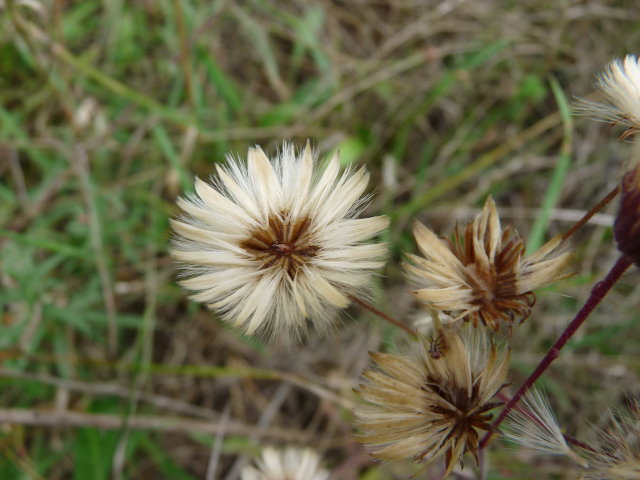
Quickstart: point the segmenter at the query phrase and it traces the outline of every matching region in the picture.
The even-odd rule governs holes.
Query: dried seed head
[[[242,470],[241,477],[242,480],[329,480],[329,472],[321,467],[321,460],[318,454],[309,449],[301,449],[290,447],[283,450],[268,447],[263,450],[261,460],[257,460],[257,467],[246,467]]]
[[[613,124],[620,124],[628,128],[619,138],[623,140],[637,132],[640,128],[640,67],[637,56],[627,55],[624,60],[614,59],[608,66],[604,73],[600,74],[597,79],[596,86],[604,95],[609,103],[590,102],[581,98],[575,108],[578,113],[589,115],[598,120]]]
[[[614,234],[618,249],[628,257],[638,266],[640,266],[640,163],[635,168],[625,174],[622,180],[620,206],[614,225]]]
[[[294,279],[300,270],[308,261],[319,253],[320,246],[313,244],[313,238],[310,231],[311,221],[309,217],[294,219],[286,212],[280,212],[271,216],[266,227],[258,227],[249,232],[249,236],[240,242],[240,247],[253,257],[260,269],[267,269],[274,267],[281,269],[289,275],[290,279]]]
[[[612,420],[608,428],[597,432],[599,446],[594,450],[586,451],[589,467],[582,475],[582,480],[640,480],[640,399],[632,401],[629,412],[616,415],[612,415]]]
[[[587,464],[568,446],[561,429],[553,413],[546,397],[540,390],[532,389],[526,393],[523,401],[509,412],[506,418],[506,428],[504,432],[504,438],[519,444],[550,455],[566,455],[577,463],[584,466]]]
[[[504,383],[508,365],[508,354],[487,340],[485,330],[475,330],[466,339],[450,329],[441,329],[438,333],[441,347],[436,356],[430,342],[426,341],[408,357],[373,352],[371,356],[377,367],[363,373],[365,381],[356,391],[364,401],[356,406],[355,415],[359,441],[371,447],[373,456],[383,460],[397,460],[408,459],[428,463],[445,455],[447,476],[465,452],[470,452],[477,460],[479,432],[491,430],[490,422],[492,415],[488,412],[499,404],[490,401]]]
[[[329,329],[338,310],[349,305],[349,296],[366,295],[376,269],[383,267],[386,250],[384,244],[368,242],[387,227],[387,217],[355,218],[367,202],[362,196],[370,177],[364,169],[348,170],[340,175],[340,160],[336,154],[322,172],[316,171],[310,146],[296,154],[292,145],[285,144],[279,155],[270,161],[259,146],[250,150],[246,164],[230,158],[226,167],[218,166],[213,186],[196,179],[195,194],[177,201],[185,215],[171,224],[177,235],[171,251],[172,256],[182,263],[184,279],[180,283],[191,292],[194,300],[205,303],[225,320],[251,334],[258,333],[281,338],[298,337],[307,331],[308,324],[321,331]]]
[[[412,292],[427,308],[441,310],[450,315],[471,322],[477,327],[480,322],[497,332],[503,322],[510,328],[516,320],[524,321],[529,315],[535,300],[532,290],[567,276],[563,272],[571,257],[570,253],[557,253],[561,243],[560,237],[554,238],[530,256],[523,258],[525,250],[524,242],[510,226],[502,230],[494,202],[489,196],[481,213],[461,233],[457,228],[452,242],[442,240],[420,223],[415,224],[414,233],[419,250],[425,256],[408,255],[407,272],[410,278],[419,288]]]

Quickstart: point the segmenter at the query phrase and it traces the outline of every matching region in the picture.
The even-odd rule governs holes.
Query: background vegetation
[[[615,129],[567,113],[574,96],[591,96],[593,77],[613,58],[640,51],[640,11],[635,0],[521,0],[240,1],[0,0],[0,402],[0,479],[238,479],[239,468],[258,454],[262,445],[311,444],[321,452],[339,480],[407,478],[407,465],[379,467],[350,436],[350,392],[368,361],[367,350],[402,349],[403,333],[354,308],[333,336],[286,349],[245,338],[221,324],[208,310],[185,299],[167,251],[176,196],[191,189],[194,174],[206,179],[228,151],[241,156],[256,142],[273,154],[285,138],[301,145],[309,138],[324,156],[339,147],[344,163],[366,164],[373,174],[371,212],[382,212],[393,218],[388,238],[393,253],[379,285],[378,304],[396,317],[409,322],[415,311],[399,267],[402,252],[414,249],[408,227],[415,217],[444,235],[473,216],[489,193],[495,196],[504,222],[513,222],[534,250],[545,238],[564,229],[614,186],[635,146],[614,141]],[[639,274],[631,269],[543,380],[562,424],[573,436],[584,438],[588,420],[598,423],[604,408],[623,405],[627,396],[640,393]],[[515,334],[511,378],[517,386],[617,256],[610,231],[614,204],[574,238],[576,276],[540,293],[534,315]],[[489,478],[565,478],[567,462],[533,458],[531,451],[494,448]]]

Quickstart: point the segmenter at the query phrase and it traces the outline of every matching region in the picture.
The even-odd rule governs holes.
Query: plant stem
[[[562,241],[566,241],[591,219],[595,214],[601,210],[612,200],[617,196],[620,191],[620,184],[618,183],[615,188],[611,191],[597,204],[587,212],[586,212],[584,216],[565,232],[562,237]]]
[[[583,306],[540,362],[534,371],[524,382],[516,393],[506,405],[492,425],[497,428],[509,412],[558,356],[560,351],[577,330],[588,317],[594,309],[603,299],[611,288],[628,268],[631,264],[630,259],[623,254],[614,265],[603,280],[595,284],[591,291],[590,295]],[[480,448],[484,448],[492,436],[494,432],[488,432],[481,441]]]
[[[566,442],[573,445],[578,447],[586,451],[588,451],[592,453],[597,453],[597,451],[586,443],[565,434],[563,434],[563,437]]]
[[[363,308],[371,312],[390,323],[402,329],[414,337],[418,337],[418,333],[414,330],[388,315],[367,302],[355,296],[349,296],[349,298]]]

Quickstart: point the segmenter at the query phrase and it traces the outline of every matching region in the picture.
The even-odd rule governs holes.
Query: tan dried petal
[[[415,224],[414,233],[418,247],[423,256],[409,255],[405,267],[409,277],[419,288],[412,292],[427,308],[440,310],[453,317],[471,322],[475,327],[482,323],[497,332],[503,323],[510,329],[516,320],[523,321],[528,317],[535,302],[534,289],[565,277],[564,271],[571,257],[569,252],[560,253],[561,242],[559,237],[552,239],[532,255],[525,257],[525,245],[520,236],[509,226],[502,230],[494,201],[489,196],[481,213],[461,231],[456,228],[452,242],[441,239],[420,223]]]
[[[476,330],[466,339],[450,329],[439,329],[431,340],[424,339],[419,347],[408,357],[378,353],[370,354],[377,367],[363,373],[364,380],[357,391],[363,401],[356,406],[355,415],[359,441],[370,447],[374,457],[384,460],[412,459],[419,462],[429,463],[444,456],[447,476],[466,451],[477,457],[479,432],[492,430],[489,411],[499,404],[489,402],[504,383],[508,366],[508,354],[486,339],[484,330]],[[432,345],[438,341],[438,348]]]

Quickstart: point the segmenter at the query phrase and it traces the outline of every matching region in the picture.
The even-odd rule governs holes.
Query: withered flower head
[[[419,289],[412,292],[427,308],[441,310],[458,319],[462,318],[477,327],[480,322],[497,332],[502,321],[510,327],[516,320],[525,321],[535,301],[534,289],[567,276],[563,272],[571,257],[571,253],[557,253],[561,243],[561,237],[553,238],[532,255],[525,257],[525,245],[518,233],[509,226],[502,230],[494,201],[489,196],[482,211],[462,232],[456,228],[452,242],[438,238],[433,232],[417,221],[413,227],[418,248],[424,257],[408,254],[409,261],[405,266],[410,279]]]
[[[224,319],[249,334],[260,333],[278,337],[298,336],[307,330],[308,322],[321,332],[330,326],[336,312],[350,304],[349,295],[365,295],[375,271],[383,265],[386,248],[382,243],[366,243],[387,227],[387,217],[355,218],[367,204],[363,195],[369,176],[365,169],[349,169],[341,174],[338,154],[334,155],[323,171],[315,171],[312,151],[308,144],[304,151],[296,154],[292,145],[285,144],[278,156],[271,162],[259,147],[249,149],[247,164],[229,157],[226,168],[217,164],[217,176],[210,185],[196,178],[195,194],[177,201],[185,215],[171,224],[177,236],[170,254],[182,263],[183,274],[187,277],[180,283],[193,293],[192,298],[207,305]]]
[[[619,249],[623,253],[638,266],[640,266],[640,163],[635,168],[625,174],[622,180],[620,207],[614,223],[614,236]]]
[[[364,401],[356,406],[355,415],[359,441],[371,447],[373,456],[383,460],[395,460],[412,459],[419,462],[429,463],[444,455],[447,476],[466,451],[477,457],[480,431],[492,430],[490,423],[492,415],[488,412],[499,404],[490,401],[504,383],[508,366],[508,353],[497,348],[486,336],[485,330],[474,330],[464,339],[456,332],[445,328],[438,331],[430,341],[426,341],[408,357],[381,353],[372,353],[371,357],[378,366],[363,373],[365,381],[357,391]]]
[[[598,432],[599,444],[595,449],[586,451],[589,467],[583,474],[581,478],[585,480],[640,480],[640,402],[637,398],[631,403],[629,414],[621,413],[614,415],[609,428]]]
[[[627,130],[619,137],[623,140],[637,132],[640,128],[640,67],[637,56],[627,55],[624,60],[614,59],[608,66],[604,73],[600,74],[595,85],[604,95],[609,103],[593,102],[581,99],[576,107],[577,112],[589,115],[608,123],[626,126]]]
[[[329,472],[321,466],[321,460],[318,454],[309,449],[302,449],[291,447],[281,450],[268,447],[263,450],[261,460],[258,460],[256,467],[249,466],[243,469],[241,475],[241,480],[329,480]]]

